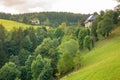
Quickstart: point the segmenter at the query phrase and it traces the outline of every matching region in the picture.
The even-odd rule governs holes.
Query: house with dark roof
[[[96,16],[97,15],[92,14],[94,15],[90,15],[84,23],[85,23],[85,27],[88,28],[91,26],[93,21],[95,20]]]

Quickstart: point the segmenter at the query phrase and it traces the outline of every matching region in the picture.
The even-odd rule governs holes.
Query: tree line
[[[30,21],[33,20],[38,20],[40,21],[40,25],[48,26],[55,27],[59,26],[62,22],[66,22],[66,24],[70,26],[74,26],[78,25],[79,22],[80,25],[84,25],[84,23],[85,19],[91,14],[78,14],[63,12],[42,12],[38,13],[31,13],[17,14],[12,14],[14,15],[5,13],[0,13],[0,18],[3,19],[13,20],[16,21],[28,24],[33,24],[33,25],[35,24]]]

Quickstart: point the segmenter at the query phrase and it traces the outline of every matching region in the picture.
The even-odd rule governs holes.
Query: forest
[[[15,28],[9,32],[1,23],[0,28],[0,80],[56,80],[75,70],[80,69],[82,65],[81,62],[81,58],[82,51],[88,50],[87,51],[93,50],[91,49],[94,48],[94,44],[101,39],[106,38],[110,36],[112,29],[113,31],[116,27],[114,26],[119,24],[119,11],[113,10],[109,10],[107,11],[101,11],[99,15],[98,13],[97,16],[92,25],[88,28],[84,28],[83,25],[84,21],[86,20],[89,15],[76,14],[68,13],[47,12],[39,13],[30,13],[13,15],[4,13],[0,13],[0,18],[3,19],[18,21],[19,22],[29,24],[29,20],[35,18],[39,19],[41,22],[40,27],[35,28],[31,26],[27,28],[23,29],[24,28]],[[46,26],[51,26],[47,29]],[[50,23],[45,23],[46,21]]]
[[[40,25],[55,27],[57,27],[63,22],[67,22],[65,23],[69,26],[76,26],[80,23],[83,27],[84,26],[84,22],[86,18],[90,16],[90,14],[77,14],[65,12],[47,12],[33,13],[16,14],[2,13],[1,11],[0,15],[0,19],[14,20],[15,21],[24,23],[34,25],[31,21],[32,20],[39,20],[40,22],[39,26]]]

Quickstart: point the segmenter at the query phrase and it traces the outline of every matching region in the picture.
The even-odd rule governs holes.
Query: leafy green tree
[[[100,16],[102,17],[105,13],[102,9],[100,12]]]
[[[25,23],[29,22],[28,21],[26,16],[24,16],[23,21]]]
[[[66,51],[66,52],[63,53],[60,58],[57,65],[57,68],[60,74],[64,74],[72,70],[70,69],[73,69],[74,67],[73,57],[70,53]]]
[[[17,77],[17,78],[14,79],[16,80],[21,80],[21,79]]]
[[[0,67],[4,65],[4,64],[7,60],[7,54],[5,52],[3,46],[4,48],[2,41],[0,41],[0,58],[1,56],[0,61]]]
[[[77,51],[79,46],[78,43],[79,42],[77,42],[73,39],[69,39],[71,40],[63,42],[59,45],[58,50],[59,48],[59,52],[64,53],[66,51],[70,53],[71,53],[72,56],[74,56],[76,52]]]
[[[98,15],[94,21],[93,22],[91,28],[91,34],[94,38],[94,41],[98,41],[98,36],[97,29],[98,23],[103,19],[101,17],[103,16]]]
[[[0,58],[1,56],[0,61],[0,68],[3,64],[4,66],[4,64],[7,60],[7,54],[6,54],[4,49],[5,45],[4,47],[5,37],[6,31],[3,25],[0,25]]]
[[[37,37],[35,33],[35,31],[33,27],[30,27],[29,30],[29,34],[30,40],[32,43],[32,51],[34,51],[34,50],[37,46],[38,45],[37,41]]]
[[[64,32],[62,28],[57,28],[55,31],[54,36],[55,34],[55,38],[62,38],[64,36]]]
[[[6,52],[10,55],[18,55],[19,52],[22,46],[22,42],[25,36],[24,34],[24,30],[21,28],[16,29],[18,28],[14,28],[12,32],[11,30],[11,35],[9,35],[10,39],[6,41],[6,47],[5,45]]]
[[[42,27],[40,27],[36,29],[36,33],[38,45],[42,43],[45,37],[46,38],[48,35],[46,28],[44,27],[40,28]]]
[[[5,64],[0,70],[0,80],[15,80],[18,76],[18,79],[20,75],[20,71],[18,70],[16,65],[12,62],[9,62]]]
[[[59,44],[58,40],[57,39],[51,40],[50,38],[46,38],[46,39],[43,40],[45,41],[41,42],[43,43],[38,46],[37,47],[35,50],[34,54],[37,56],[39,54],[43,56],[44,57],[48,57],[49,58],[54,54],[56,53],[53,51],[57,51],[55,50]],[[52,49],[53,49],[53,50],[52,51]]]
[[[24,66],[19,66],[19,70],[21,71],[20,79],[23,80],[32,80],[30,79],[25,78],[27,77],[27,74],[26,67]]]
[[[55,29],[51,28],[47,31],[48,36],[52,39],[56,38],[55,37]]]
[[[29,37],[30,36],[26,36],[22,41],[22,48],[24,48],[26,50],[30,51],[31,53],[32,49],[32,43]]]
[[[59,25],[60,28],[65,29],[66,27],[66,23],[64,22],[62,23],[60,24],[62,25]]]
[[[70,70],[74,68],[74,58],[78,49],[79,49],[79,45],[78,44],[75,40],[71,39],[71,40],[64,42],[58,47],[60,53],[61,53],[59,61],[58,59],[57,67],[58,71],[62,74],[66,74],[65,73],[70,71]]]
[[[45,27],[46,26],[49,26],[50,24],[50,20],[47,18],[44,22]]]
[[[25,62],[30,54],[32,54],[30,52],[24,49],[21,49],[18,56],[19,58],[20,65],[23,66],[25,65]]]
[[[85,36],[84,41],[83,45],[84,43],[84,47],[88,48],[88,50],[91,50],[91,40],[90,36],[86,35],[88,36]]]
[[[43,43],[39,45],[35,50],[34,54],[36,57],[39,53],[42,57],[45,57],[51,59],[51,65],[53,69],[53,74],[55,74],[57,70],[56,69],[56,65],[58,61],[59,56],[59,52],[58,52],[57,48],[59,44],[59,41],[56,39],[51,40],[50,38],[47,38],[43,40],[45,41],[41,42]]]
[[[76,28],[69,26],[71,27],[66,27],[64,31],[65,33],[65,35],[72,35],[74,33],[75,29]]]
[[[77,27],[75,30],[73,35],[77,38],[78,38],[78,35],[80,31],[80,28]]]
[[[25,66],[27,74],[26,72],[26,80],[31,80],[32,78],[32,76],[31,65],[34,59],[35,58],[31,55],[30,54],[25,62]]]
[[[81,59],[82,59],[79,49],[76,53],[76,54],[73,61],[74,63],[74,69],[77,70],[81,67]]]
[[[109,35],[113,28],[113,16],[112,11],[108,11],[108,13],[107,11],[105,15],[104,13],[103,20],[101,20],[98,24],[98,31],[101,35],[105,37],[109,36]]]
[[[0,24],[0,39],[3,43],[5,39],[5,33],[6,31],[3,25]]]
[[[32,63],[31,68],[32,72],[33,80],[45,80],[49,79],[50,80],[54,80],[52,76],[52,71],[51,64],[50,60],[46,59],[47,58],[42,58],[41,54],[40,56],[39,54],[34,61]]]
[[[80,30],[80,31],[78,35],[78,40],[80,49],[83,49],[84,45],[83,46],[84,39],[86,35],[90,35],[90,30],[88,29],[84,29]]]
[[[118,22],[119,12],[115,11],[113,11],[113,24],[117,24]]]
[[[19,57],[17,55],[13,56],[15,55],[11,55],[9,58],[9,62],[12,62],[16,64],[16,65],[20,65]]]

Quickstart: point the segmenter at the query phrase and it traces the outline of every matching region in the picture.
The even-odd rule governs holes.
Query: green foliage
[[[21,71],[21,75],[20,76],[21,80],[30,80],[32,79],[27,79],[27,74],[26,67],[24,66],[19,66],[19,70]]]
[[[54,74],[58,71],[56,69],[56,65],[57,63],[59,58],[59,54],[57,50],[58,44],[59,46],[59,41],[56,39],[51,40],[50,38],[47,38],[43,40],[45,41],[41,42],[43,43],[39,45],[35,50],[34,55],[37,56],[39,54],[43,56],[41,57],[45,57],[48,58],[52,60],[51,63],[53,65],[51,65],[53,69],[53,74]]]
[[[75,30],[76,29],[72,26],[68,27],[66,27],[64,31],[65,35],[73,35],[73,34]]]
[[[98,33],[106,37],[110,34],[113,28],[113,24],[117,24],[118,20],[117,21],[119,12],[115,11],[109,11],[105,12],[101,11],[101,12],[94,21],[90,29],[86,28],[87,29],[80,27],[81,26],[79,25],[84,25],[83,23],[86,18],[87,15],[78,14],[66,13],[46,12],[40,13],[31,13],[18,15],[2,14],[0,12],[0,18],[15,20],[17,21],[31,24],[31,20],[35,19],[40,20],[40,22],[43,27],[39,26],[37,28],[33,26],[22,24],[12,21],[4,20],[0,20],[0,21],[4,26],[0,25],[0,67],[2,66],[1,70],[0,71],[5,72],[7,72],[3,74],[8,77],[14,73],[15,75],[13,80],[32,80],[30,79],[37,80],[54,80],[53,76],[56,77],[63,76],[73,70],[78,70],[81,66],[84,67],[83,61],[84,57],[85,54],[81,54],[85,51],[89,52],[84,48],[87,48],[92,51],[91,49],[94,42],[95,42],[99,39]],[[17,67],[12,67],[16,69],[10,68],[10,73],[5,71],[9,69],[2,71],[3,67],[7,64],[10,64],[9,67],[11,67],[11,63],[4,63],[8,61],[8,60]],[[86,60],[95,62],[94,61],[94,57],[86,59]],[[9,80],[4,77],[2,77],[0,80]],[[20,72],[22,73],[18,75],[17,74],[17,69],[19,73]],[[52,24],[52,27],[48,26]],[[58,28],[55,28],[57,24]],[[26,26],[30,26],[29,28]],[[79,27],[75,27],[75,26],[79,26]],[[18,66],[19,70],[17,68]],[[5,29],[8,28],[7,30]],[[86,63],[88,66],[87,62]],[[15,70],[15,74],[14,71]]]
[[[108,11],[107,13],[103,15],[103,20],[98,23],[98,31],[101,35],[105,37],[106,35],[106,37],[109,36],[109,35],[113,28],[113,18],[112,11]],[[111,17],[112,17],[112,18],[111,19]]]
[[[7,60],[7,55],[4,50],[5,35],[6,34],[5,31],[6,33],[4,26],[0,25],[0,58],[1,56],[0,61],[0,68]]]
[[[55,31],[54,36],[55,34],[55,38],[60,38],[60,39],[64,36],[64,32],[62,28],[57,28]]]
[[[20,76],[20,72],[17,68],[15,64],[11,62],[9,62],[5,64],[0,70],[0,80],[14,80],[18,77]]]
[[[76,37],[74,38],[78,38],[79,33],[81,29],[80,28],[76,28],[73,35],[74,36]]]
[[[78,45],[77,41],[73,40],[75,39],[71,39],[68,41],[63,42],[61,45],[59,45],[58,49],[59,47],[59,52],[64,53],[65,51],[71,53],[74,57],[74,55],[78,49],[79,45]]]
[[[33,27],[30,27],[29,30],[29,34],[30,40],[32,43],[32,51],[34,51],[34,50],[37,46],[38,42],[37,44],[37,37],[35,33],[35,31]]]
[[[81,67],[82,64],[81,63],[82,58],[81,55],[80,51],[77,51],[73,60],[74,62],[74,69],[77,70]]]
[[[71,73],[71,75],[70,73],[68,77],[67,75],[64,77],[60,79],[62,80],[119,80],[120,78],[120,70],[119,72],[120,66],[120,57],[119,59],[120,55],[119,53],[120,51],[120,44],[119,42],[120,38],[119,34],[120,36],[119,30],[120,32],[120,27],[119,29],[117,28],[114,32],[114,37],[107,39],[102,40],[97,42],[97,43],[94,49],[93,49],[89,52],[85,52],[80,56],[82,56],[81,60],[82,68],[76,71]]]
[[[50,57],[56,53],[55,51],[57,50],[55,50],[59,44],[58,40],[57,39],[51,40],[50,38],[46,38],[46,39],[43,40],[45,41],[41,42],[43,43],[38,46],[37,47],[35,50],[34,54],[37,56],[39,54],[40,54],[44,57]]]
[[[26,80],[31,80],[32,78],[31,65],[34,59],[35,58],[31,55],[30,54],[25,62],[26,75]]]
[[[115,11],[113,13],[113,24],[117,24],[118,22],[119,12]]]
[[[62,23],[60,24],[62,25],[59,25],[60,28],[65,29],[66,27],[66,23],[64,22]]]
[[[74,40],[72,38],[71,40],[64,42],[58,47],[60,53],[62,53],[58,62],[57,67],[58,71],[62,74],[64,74],[74,68],[74,58],[79,47],[78,43]]]
[[[6,33],[5,28],[4,26],[0,24],[0,41],[4,42],[5,36],[5,31]]]
[[[19,61],[20,65],[24,66],[25,64],[25,62],[30,54],[32,54],[30,52],[24,49],[21,49],[18,56],[19,57]]]
[[[18,78],[18,77],[16,78],[14,79],[16,80],[22,80]]]
[[[91,40],[90,36],[86,35],[88,36],[85,36],[83,43],[84,47],[88,48],[88,50],[91,50]]]
[[[15,21],[7,20],[0,19],[0,24],[2,24],[5,28],[6,30],[11,31],[15,29],[13,28],[19,28],[20,27],[24,29],[28,28],[30,25],[28,25],[21,23]]]
[[[46,26],[49,26],[50,24],[50,23],[49,19],[47,19],[42,23]]]
[[[78,40],[80,49],[83,49],[84,44],[83,46],[85,36],[88,35],[90,35],[90,30],[88,29],[81,29],[78,35]]]
[[[46,28],[44,27],[40,28],[42,27],[38,27],[36,30],[37,41],[39,45],[40,44],[44,41],[42,40],[48,36],[48,34]]]
[[[31,24],[33,23],[30,21],[35,19],[39,20],[41,25],[48,25],[54,27],[58,27],[60,23],[61,25],[62,22],[66,22],[67,24],[68,25],[73,26],[77,26],[77,23],[79,20],[80,24],[83,24],[85,20],[89,15],[90,14],[76,14],[72,13],[60,12],[47,12],[33,13],[20,14],[10,15],[12,14],[1,13],[0,11],[0,19],[3,19],[12,20],[24,23]],[[15,24],[15,27],[17,25],[18,27],[18,24]],[[5,24],[6,25],[10,26],[11,25]],[[13,28],[8,27],[11,29]],[[21,24],[20,26],[22,26]]]
[[[58,71],[62,74],[64,74],[74,68],[73,56],[69,53],[71,52],[67,52],[67,51],[63,53],[60,58],[58,62],[57,67]]]
[[[22,41],[22,47],[27,50],[30,51],[32,50],[32,43],[29,36],[26,36]]]
[[[16,65],[20,65],[19,57],[16,55],[17,56],[11,55],[9,59],[9,62],[12,62],[16,64]]]
[[[43,59],[41,55],[38,55],[34,61],[33,62],[31,66],[32,73],[33,79],[34,80],[47,80],[49,77],[49,80],[53,80],[52,73],[51,63],[50,60],[44,58]]]
[[[94,41],[98,41],[98,36],[97,29],[98,23],[101,22],[99,21],[103,19],[101,17],[103,16],[98,15],[94,21],[93,22],[91,28],[91,34],[94,38]],[[102,14],[102,13],[101,12],[101,14]]]

